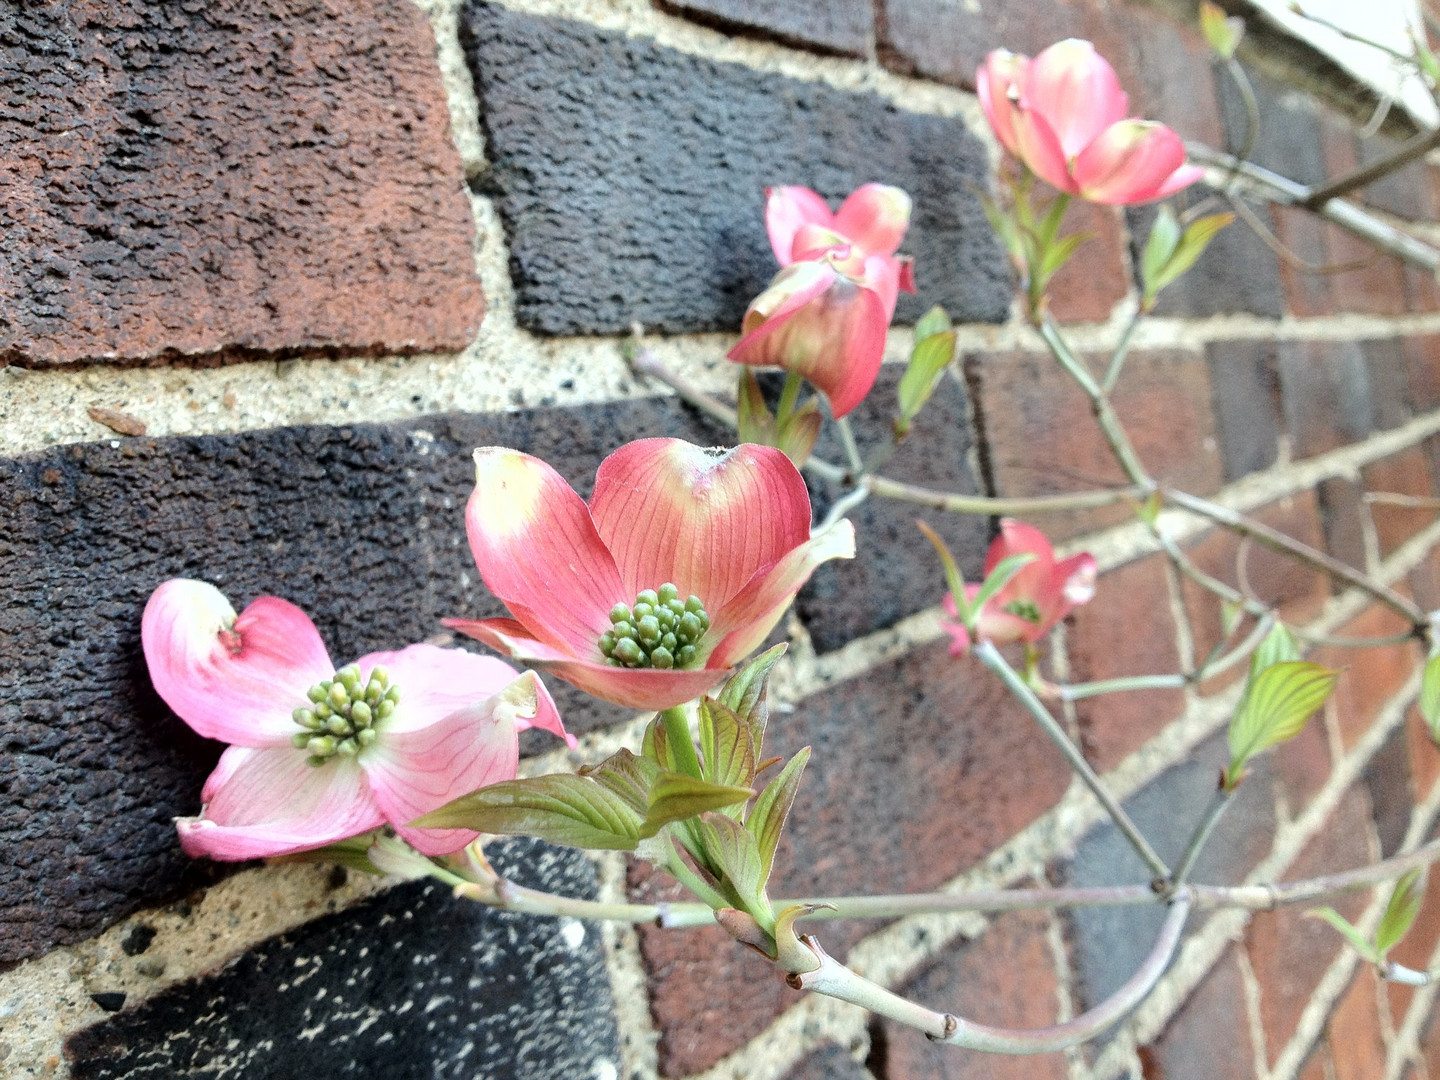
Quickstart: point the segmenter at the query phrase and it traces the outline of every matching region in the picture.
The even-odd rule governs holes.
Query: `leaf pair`
[[[936,306],[926,313],[915,325],[915,343],[906,369],[898,386],[899,415],[893,421],[894,434],[897,441],[906,437],[915,418],[933,394],[954,355],[956,335],[949,317],[942,307]]]
[[[1069,261],[1081,244],[1091,237],[1087,232],[1060,236],[1060,228],[1070,201],[1070,195],[1058,194],[1038,215],[1030,202],[1028,189],[1017,188],[1012,211],[1008,213],[987,196],[982,196],[982,206],[992,227],[1007,249],[1013,262],[1023,278],[1032,317],[1038,318],[1049,282]]]
[[[1324,704],[1333,691],[1339,673],[1320,665],[1299,660],[1299,652],[1292,636],[1282,625],[1277,625],[1266,637],[1252,657],[1249,677],[1239,705],[1230,723],[1228,737],[1231,760],[1221,777],[1224,790],[1233,791],[1243,779],[1248,762],[1257,754],[1299,734],[1308,718]]]
[[[1141,309],[1146,312],[1153,308],[1160,292],[1191,268],[1217,234],[1234,220],[1234,213],[1222,213],[1201,217],[1182,228],[1169,204],[1161,206],[1141,257],[1142,298]]]
[[[737,431],[740,442],[772,446],[786,454],[797,468],[802,467],[812,453],[821,429],[822,419],[817,402],[813,397],[787,416],[778,420],[769,410],[754,370],[746,366],[739,383],[737,407]]]
[[[980,615],[986,603],[1008,584],[1021,569],[1036,559],[1035,553],[1023,553],[1009,556],[1001,560],[987,576],[973,596],[967,598],[967,586],[948,546],[935,530],[922,520],[916,520],[918,527],[935,548],[941,559],[949,591],[956,606],[960,621],[973,636]]]
[[[1382,966],[1389,951],[1404,938],[1418,915],[1423,898],[1424,884],[1421,878],[1421,870],[1417,868],[1406,873],[1397,882],[1371,940],[1367,940],[1359,930],[1331,906],[1307,911],[1310,916],[1322,919],[1338,930],[1364,959],[1377,966]]]

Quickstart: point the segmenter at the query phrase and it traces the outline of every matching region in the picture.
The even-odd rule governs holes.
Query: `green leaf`
[[[761,861],[754,837],[736,821],[717,813],[706,813],[699,820],[700,835],[709,859],[722,876],[722,884],[727,885],[742,908],[752,915],[762,913],[769,907],[763,898],[764,883]]]
[[[936,305],[927,311],[916,323],[914,329],[914,338],[917,343],[937,334],[948,333],[953,330],[953,325],[947,313],[943,307]]]
[[[921,410],[933,394],[946,369],[953,358],[956,339],[954,331],[944,331],[918,340],[912,350],[909,362],[898,386],[897,393],[901,417],[907,425]]]
[[[796,753],[777,776],[766,786],[757,799],[745,825],[755,838],[762,865],[762,886],[768,879],[773,867],[773,861],[785,823],[795,798],[803,772],[812,749],[807,746]]]
[[[501,782],[468,794],[426,815],[412,824],[429,828],[463,828],[491,834],[532,836],[570,847],[609,850],[632,850],[640,838],[643,818],[626,800],[609,788],[589,778],[571,774],[551,774],[545,776]]]
[[[1015,219],[1008,213],[990,196],[982,193],[981,202],[986,217],[995,233],[1018,266],[1026,266],[1025,251]]]
[[[1391,948],[1402,940],[1412,925],[1419,912],[1423,896],[1423,885],[1420,881],[1421,870],[1417,868],[1406,873],[1397,882],[1375,933],[1375,950],[1382,959]]]
[[[646,838],[654,835],[663,827],[671,822],[691,818],[747,801],[755,793],[748,787],[717,784],[676,772],[661,772],[649,791],[649,805],[642,824],[638,828],[638,836]]]
[[[1161,287],[1155,283],[1173,255],[1181,237],[1181,228],[1175,215],[1169,204],[1162,204],[1153,224],[1141,258],[1141,274],[1146,299],[1153,299]]]
[[[377,833],[372,831],[330,844],[322,848],[270,857],[266,861],[273,863],[316,863],[333,864],[373,875],[380,875],[385,873],[371,862],[369,853]]]
[[[753,658],[733,674],[722,686],[716,699],[748,725],[754,756],[759,759],[763,749],[763,741],[768,719],[768,685],[773,669],[788,647],[786,643],[780,643]]]
[[[1086,233],[1077,233],[1063,238],[1044,248],[1039,263],[1037,277],[1046,284],[1073,256],[1077,249],[1092,237]]]
[[[1327,922],[1340,932],[1361,957],[1372,963],[1379,963],[1380,959],[1371,945],[1353,925],[1334,909],[1329,907],[1310,910],[1305,913],[1308,917],[1319,918]]]
[[[791,413],[780,427],[774,438],[773,445],[787,455],[797,468],[801,468],[808,460],[818,439],[822,424],[822,419],[817,402],[812,398]]]
[[[1060,194],[1051,201],[1043,215],[1036,224],[1033,230],[1040,250],[1047,252],[1055,245],[1063,219],[1070,203],[1069,197]]]
[[[1283,624],[1277,623],[1269,632],[1252,655],[1250,662],[1250,677],[1253,679],[1266,669],[1277,663],[1295,661],[1301,659],[1301,654],[1293,636]]]
[[[754,370],[747,366],[742,370],[737,389],[737,433],[740,442],[764,445],[774,445],[776,429],[774,418],[765,402],[764,397]]]
[[[1023,553],[1007,557],[998,563],[982,584],[971,602],[971,613],[978,613],[986,602],[1007,585],[1022,568],[1035,560],[1036,556],[1032,553]]]
[[[1137,508],[1137,515],[1142,522],[1149,526],[1153,527],[1158,520],[1163,504],[1158,491],[1153,491]]]
[[[676,771],[677,763],[668,745],[668,737],[664,724],[663,716],[657,714],[647,726],[642,739],[642,755],[666,770]]]
[[[1200,23],[1203,34],[1211,48],[1220,59],[1229,60],[1233,57],[1245,31],[1245,21],[1238,17],[1227,17],[1224,10],[1210,0],[1202,0],[1199,11]]]
[[[1436,742],[1440,742],[1440,652],[1428,659],[1423,673],[1419,704],[1422,716],[1430,730],[1432,737]]]
[[[748,787],[755,778],[755,758],[753,744],[748,725],[732,710],[723,704],[708,697],[702,697],[697,708],[700,750],[703,761],[702,774],[706,780],[719,785]]]
[[[1236,215],[1227,212],[1199,218],[1187,227],[1178,245],[1165,265],[1147,286],[1147,292],[1152,297],[1187,271],[1198,259],[1218,232],[1231,223]]]
[[[1245,612],[1245,606],[1243,602],[1226,600],[1221,604],[1221,616],[1222,630],[1226,638],[1233,634]]]
[[[578,771],[579,775],[591,778],[618,796],[639,814],[644,815],[649,805],[649,791],[661,773],[660,765],[647,757],[636,757],[629,750],[622,748],[609,758],[595,766],[582,766]]]
[[[935,548],[941,559],[948,587],[962,623],[968,627],[972,621],[972,608],[965,594],[965,582],[953,557],[944,541],[935,530],[922,520],[917,519],[916,523],[918,527]]]
[[[1229,743],[1232,759],[1225,775],[1226,789],[1233,789],[1243,776],[1245,764],[1256,754],[1293,737],[1301,731],[1307,719],[1324,704],[1333,690],[1339,673],[1314,663],[1299,661],[1282,661],[1271,665],[1249,680],[1241,702],[1229,726]]]
[[[1440,83],[1440,63],[1435,54],[1425,43],[1421,41],[1412,28],[1409,32],[1412,45],[1413,56],[1417,65],[1432,84]]]

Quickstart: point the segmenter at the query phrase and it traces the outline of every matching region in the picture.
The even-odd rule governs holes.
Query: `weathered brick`
[[[1400,644],[1356,650],[1330,647],[1315,650],[1310,659],[1334,668],[1343,669],[1330,702],[1337,715],[1342,742],[1347,750],[1353,747],[1371,727],[1384,707],[1400,690],[1421,659],[1418,643],[1408,641]],[[1339,636],[1378,638],[1404,632],[1409,624],[1403,617],[1378,604],[1372,604],[1336,631]]]
[[[1435,178],[1440,174],[1422,158],[1387,173],[1358,191],[1352,198],[1396,216],[1416,221],[1432,220],[1440,209],[1436,201]],[[1361,138],[1357,132],[1357,156],[1360,165],[1369,166],[1389,157],[1402,148],[1402,142],[1381,133]]]
[[[1367,565],[1367,553],[1365,537],[1365,522],[1372,510],[1363,500],[1361,486],[1347,478],[1335,477],[1321,481],[1316,487],[1327,553],[1353,567],[1364,569]],[[1345,583],[1332,581],[1331,590],[1338,594],[1345,590]]]
[[[470,449],[478,445],[509,445],[540,454],[587,493],[600,459],[622,441],[641,435],[683,435],[710,444],[722,436],[669,398],[576,409],[432,417],[410,427],[291,428],[223,436],[124,440],[59,448],[0,463],[0,686],[0,825],[13,853],[0,866],[0,961],[19,959],[86,936],[145,902],[181,890],[210,873],[207,864],[181,856],[170,818],[195,811],[202,781],[220,747],[195,736],[160,703],[146,678],[139,642],[140,613],[150,592],[168,577],[185,576],[214,580],[238,607],[264,592],[288,597],[310,612],[336,659],[422,640],[439,631],[443,615],[491,615],[502,611],[480,584],[465,542],[461,508],[473,483]],[[571,729],[581,731],[631,715],[553,682]]]
[[[1050,311],[1062,323],[1107,321],[1116,306],[1129,292],[1130,284],[1126,262],[1126,240],[1119,214],[1115,209],[1075,200],[1064,218],[1063,233],[1086,233],[1090,237],[1078,250],[1074,258],[1053,278],[1048,292]]]
[[[1070,775],[1059,754],[1034,730],[1034,723],[975,660],[954,660],[939,642],[805,699],[792,714],[775,718],[767,742],[766,754],[790,754],[807,744],[814,750],[780,850],[773,896],[932,890],[956,875],[1052,806],[1064,791]],[[714,930],[682,935],[641,927],[641,951],[651,978],[651,1008],[660,1036],[660,1069],[668,1077],[703,1071],[753,1037],[799,997],[764,962]],[[828,922],[814,930],[828,952],[841,957],[875,924]],[[636,895],[654,896],[667,879],[636,874]]]
[[[1337,1004],[1327,1026],[1327,1039],[1334,1068],[1335,1080],[1368,1080],[1385,1075],[1386,1049],[1380,1026],[1375,972],[1370,965],[1361,963],[1350,986]]]
[[[984,10],[946,0],[883,0],[878,5],[878,48],[887,67],[973,89],[976,69],[990,51],[1001,48],[1032,55],[1062,38],[1086,35],[1088,4],[1082,0],[1033,0],[1024,4],[1009,3],[987,4]]]
[[[254,947],[219,970],[170,987],[135,1007],[70,1037],[65,1051],[75,1080],[132,1080],[159,1075],[178,1079],[221,1074],[248,1080],[359,1075],[399,1080],[425,1080],[440,1075],[561,1080],[615,1074],[621,1056],[598,925],[509,914],[449,897],[449,889],[432,883],[408,883]],[[597,893],[593,867],[577,852],[546,847],[537,841],[513,840],[495,847],[498,869],[519,884],[589,898]]]
[[[1282,800],[1283,812],[1292,819],[1305,809],[1330,777],[1332,765],[1328,738],[1323,720],[1317,717],[1307,722],[1301,732],[1274,752],[1272,764],[1276,777],[1277,793]]]
[[[884,162],[884,181],[906,188],[916,204],[904,251],[916,257],[920,296],[901,300],[898,319],[909,320],[940,302],[960,321],[1004,321],[1012,292],[1009,268],[983,216],[975,189],[989,185],[984,149],[959,118],[905,112],[881,98],[715,62],[574,21],[533,16],[480,0],[472,0],[462,18],[462,34],[479,95],[491,166],[480,180],[495,199],[509,239],[517,318],[525,328],[552,334],[623,332],[634,322],[666,331],[737,330],[748,302],[766,286],[777,269],[763,229],[763,188],[774,184],[804,184],[835,200],[875,176],[876,162]]]
[[[900,990],[906,997],[975,1022],[1010,1028],[1044,1027],[1056,1022],[1058,983],[1046,934],[1048,917],[1038,911],[1000,915],[978,939],[949,951]],[[916,1031],[888,1020],[876,1025],[874,1056],[882,1063],[884,1080],[1062,1080],[1069,1075],[1063,1053],[1019,1057],[992,1056],[935,1044]]]
[[[1440,776],[1440,748],[1430,734],[1430,730],[1415,707],[1407,713],[1406,728],[1412,767],[1413,799],[1417,802],[1423,801],[1429,795]]]
[[[1322,1039],[1315,1047],[1298,1072],[1295,1080],[1331,1080],[1334,1076],[1334,1064],[1330,1056],[1328,1047]]]
[[[656,0],[659,7],[730,32],[758,34],[786,43],[846,55],[862,57],[870,54],[874,33],[874,9],[867,0],[708,0]]]
[[[1351,342],[1312,341],[1285,341],[1278,345],[1279,370],[1284,414],[1294,456],[1301,458],[1332,450],[1364,438],[1374,429],[1374,414],[1367,365],[1358,344]]]
[[[1280,260],[1280,273],[1287,309],[1291,314],[1301,318],[1321,317],[1332,314],[1336,309],[1331,287],[1331,277],[1326,271],[1329,260],[1327,240],[1332,227],[1313,212],[1295,207],[1273,206],[1271,212],[1275,236],[1295,258]]]
[[[1373,422],[1377,430],[1389,430],[1402,425],[1413,416],[1402,349],[1402,340],[1396,337],[1365,340],[1359,344],[1365,358],[1371,391]]]
[[[1096,681],[1128,675],[1173,673],[1180,670],[1174,617],[1171,610],[1165,557],[1159,553],[1101,576],[1094,600],[1072,613],[1066,639],[1071,678],[1074,682]],[[1087,758],[1101,772],[1107,771],[1166,727],[1184,708],[1184,696],[1180,689],[1133,691],[1083,699],[1076,703],[1076,713]]]
[[[1244,313],[1279,319],[1284,309],[1278,256],[1248,226],[1238,220],[1218,233],[1190,270],[1163,291],[1155,307],[1156,315],[1194,318],[1233,313]],[[1126,213],[1131,236],[1132,264],[1139,273],[1142,253],[1157,212],[1152,205],[1127,209]],[[1178,213],[1215,195],[1215,191],[1199,183],[1172,198]],[[1254,206],[1257,213],[1263,212],[1263,206]]]
[[[1371,463],[1361,469],[1362,482],[1367,491],[1433,499],[1435,492],[1430,457],[1422,447],[1411,447]],[[1413,536],[1432,524],[1435,519],[1435,510],[1426,506],[1414,507],[1375,501],[1366,507],[1374,523],[1381,558],[1386,558]]]
[[[1270,467],[1277,460],[1279,431],[1279,388],[1275,343],[1262,340],[1215,341],[1206,346],[1216,428],[1226,481],[1234,480],[1248,473]]]
[[[1291,906],[1254,914],[1246,935],[1246,949],[1260,988],[1260,1009],[1265,1036],[1267,1060],[1273,1063],[1293,1035],[1297,1022],[1318,982],[1342,946],[1342,938],[1327,924],[1306,916],[1302,908]],[[1288,880],[1299,880],[1364,865],[1372,859],[1369,847],[1369,805],[1362,788],[1349,789],[1326,827],[1312,839],[1284,876]],[[1356,919],[1367,901],[1363,894],[1346,894],[1332,898],[1331,904],[1349,919]]]
[[[1440,335],[1431,334],[1405,336],[1402,340],[1402,353],[1407,374],[1408,399],[1416,412],[1426,412],[1440,407]]]
[[[863,1065],[855,1061],[845,1049],[832,1043],[828,1044],[806,1056],[786,1074],[784,1080],[875,1080],[873,1074]]]
[[[1118,989],[1143,962],[1165,917],[1161,905],[1155,906],[1075,909],[1068,916],[1080,996],[1086,1007],[1094,1006]],[[1177,861],[1202,815],[1215,796],[1219,772],[1228,759],[1223,733],[1198,747],[1187,760],[1168,769],[1124,802],[1126,810],[1163,860]],[[1270,849],[1275,824],[1273,786],[1269,763],[1263,758],[1254,765],[1196,865],[1192,879],[1204,883],[1229,884],[1240,882]],[[1106,823],[1092,830],[1078,845],[1064,875],[1070,884],[1083,887],[1147,882],[1151,875],[1114,824]]]
[[[824,653],[938,603],[944,591],[943,573],[933,548],[915,524],[922,518],[943,536],[966,574],[973,579],[982,568],[990,531],[988,516],[954,514],[887,499],[871,498],[848,513],[857,530],[857,558],[820,567],[797,599],[797,607],[817,650]],[[947,375],[912,427],[911,434],[883,467],[886,477],[939,490],[975,494],[982,490],[969,462],[973,446],[965,389],[958,378]],[[868,398],[850,415],[862,455],[869,458],[889,442],[896,391],[903,368],[887,364]],[[840,492],[836,484],[809,478],[816,513],[823,516]],[[845,462],[844,452],[832,425],[817,446],[817,453],[835,462]]]
[[[1245,580],[1251,593],[1265,603],[1277,606],[1283,619],[1302,625],[1319,614],[1329,595],[1328,579],[1291,557],[1253,543],[1244,543],[1235,533],[1217,528],[1184,546],[1192,561],[1205,572],[1239,588],[1241,581],[1239,572],[1243,550]],[[1279,500],[1251,512],[1248,516],[1310,546],[1323,547],[1316,494],[1311,490]],[[1215,594],[1186,579],[1181,582],[1183,595],[1192,620],[1192,632],[1197,656],[1204,658],[1220,639],[1222,627],[1222,603]],[[1244,670],[1243,666],[1205,684],[1206,691],[1227,683]]]
[[[1353,268],[1329,275],[1331,294],[1336,310],[1368,314],[1393,316],[1403,314],[1407,307],[1404,265],[1398,258],[1377,249],[1370,243],[1346,230],[1331,226],[1326,229],[1326,251],[1328,264],[1334,266],[1357,264]],[[1331,120],[1321,125],[1321,142],[1328,176],[1335,177],[1353,171],[1360,163],[1354,131],[1341,121]]]
[[[1362,781],[1367,788],[1372,808],[1372,814],[1382,857],[1389,857],[1397,853],[1409,827],[1413,810],[1410,756],[1405,728],[1398,726],[1371,758],[1362,774]]]
[[[1326,167],[1319,120],[1314,103],[1298,91],[1274,80],[1251,65],[1244,65],[1244,70],[1255,96],[1260,114],[1258,127],[1251,131],[1251,118],[1235,80],[1226,75],[1216,82],[1226,146],[1237,151],[1253,139],[1247,160],[1304,184],[1316,184],[1326,180]]]
[[[124,1],[111,4],[57,4],[8,9],[0,17],[0,80],[14,106],[0,122],[0,139],[11,167],[0,200],[7,240],[0,264],[8,303],[0,329],[0,363],[24,364],[459,350],[476,334],[484,308],[472,253],[473,226],[428,22],[416,6],[365,0],[332,8],[287,0],[261,6],[230,0],[195,7]]]
[[[1123,485],[1126,481],[1093,417],[1089,401],[1048,353],[978,353],[966,357],[966,368],[990,475],[997,493],[1006,496],[1040,495]],[[1222,469],[1216,437],[1206,361],[1193,354],[1155,350],[1133,353],[1111,399],[1142,461],[1152,474],[1184,490],[1203,495],[1219,489]],[[1052,513],[1034,522],[1056,540],[1127,520],[1134,512],[1123,505],[1094,511]]]
[[[1247,1015],[1244,987],[1236,948],[1232,946],[1221,957],[1167,1024],[1155,1041],[1140,1051],[1146,1076],[1174,1080],[1253,1080],[1255,1062]]]

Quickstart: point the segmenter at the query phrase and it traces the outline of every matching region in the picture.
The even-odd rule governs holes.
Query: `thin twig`
[[[847,417],[838,417],[835,421],[847,459],[850,465],[852,477],[857,480],[863,476],[865,471],[865,464],[858,447],[853,430]]]
[[[1313,209],[1332,199],[1341,197],[1356,189],[1361,188],[1421,158],[1430,151],[1440,146],[1440,128],[1432,131],[1423,131],[1412,137],[1390,154],[1311,190],[1300,205],[1308,209]]]
[[[862,483],[875,495],[959,513],[1003,515],[1027,515],[1090,509],[1113,505],[1141,497],[1139,490],[1131,487],[1029,497],[1009,497],[970,495],[939,491],[878,476],[867,476]]]
[[[1361,497],[1365,503],[1391,505],[1414,509],[1440,510],[1440,499],[1432,497],[1421,497],[1388,492],[1368,492]]]
[[[656,357],[650,350],[642,346],[634,349],[630,361],[632,369],[638,373],[656,378],[672,388],[682,399],[731,429],[738,428],[738,414],[736,410],[710,396],[686,378],[673,371]]]
[[[1224,813],[1231,803],[1233,791],[1220,790],[1217,794],[1194,831],[1171,878],[1172,888],[1181,886],[1185,883]]]
[[[1101,384],[1101,391],[1108,395],[1118,380],[1122,370],[1136,331],[1144,314],[1141,308],[1137,307],[1128,320],[1111,358],[1108,368]]]

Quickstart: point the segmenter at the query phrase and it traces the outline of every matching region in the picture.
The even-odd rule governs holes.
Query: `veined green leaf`
[[[1226,212],[1199,218],[1188,226],[1171,256],[1152,281],[1147,283],[1147,292],[1152,297],[1189,270],[1219,232],[1233,221],[1235,214]]]
[[[962,623],[969,626],[972,621],[972,607],[965,595],[965,582],[952,555],[944,541],[935,530],[922,520],[917,519],[916,523],[918,527],[935,548],[941,559],[948,587]]]
[[[753,745],[748,725],[724,704],[708,697],[702,697],[697,708],[699,727],[699,741],[704,779],[718,785],[749,787],[755,775],[755,759]],[[738,808],[732,816],[739,816]]]
[[[1230,765],[1226,771],[1226,787],[1231,790],[1242,778],[1245,765],[1255,754],[1298,735],[1309,717],[1324,704],[1333,690],[1339,673],[1313,663],[1302,661],[1282,661],[1271,665],[1249,680],[1241,702],[1229,726]]]
[[[1432,739],[1440,744],[1440,652],[1429,658],[1424,669],[1419,700],[1419,706],[1424,720],[1431,731]]]
[[[716,813],[706,813],[699,820],[699,833],[710,861],[722,875],[722,885],[728,886],[742,909],[752,914],[763,913],[768,906],[764,900],[764,885],[761,862],[755,839],[743,826],[727,817]]]
[[[1408,872],[1397,881],[1375,933],[1375,950],[1382,959],[1391,948],[1402,940],[1418,915],[1423,897],[1423,884],[1420,879],[1422,871],[1418,868]]]
[[[773,668],[786,651],[787,643],[780,643],[753,658],[731,675],[722,686],[716,699],[748,725],[754,755],[758,761],[763,749],[763,741],[768,719],[768,685]]]
[[[797,469],[803,467],[813,451],[822,426],[822,418],[817,405],[813,397],[788,416],[775,435],[774,445],[788,456]]]
[[[1306,916],[1322,919],[1331,925],[1344,936],[1349,944],[1367,961],[1378,964],[1380,960],[1372,946],[1355,927],[1331,906],[1307,911]]]
[[[1161,204],[1141,257],[1141,276],[1146,299],[1152,299],[1159,292],[1159,286],[1155,284],[1161,272],[1170,260],[1180,240],[1181,231],[1177,218],[1168,204]]]
[[[917,342],[911,353],[909,362],[897,388],[897,394],[901,417],[907,426],[928,402],[953,357],[956,337],[953,330],[932,334]]]
[[[1089,233],[1076,233],[1055,241],[1043,249],[1037,273],[1043,282],[1047,282],[1061,269],[1065,266],[1082,244],[1091,238]]]
[[[811,752],[808,745],[796,753],[777,776],[762,791],[745,823],[747,829],[754,835],[762,867],[761,886],[767,882],[773,868],[773,861],[785,823],[797,793],[802,774]]]
[[[507,781],[489,786],[462,797],[412,823],[426,828],[463,828],[491,834],[532,836],[570,847],[607,850],[632,850],[640,838],[643,817],[617,793],[589,778],[571,774],[551,774],[545,776]]]
[[[1251,656],[1250,667],[1250,675],[1252,679],[1272,664],[1300,660],[1300,652],[1293,636],[1282,623],[1276,623]]]
[[[1199,10],[1200,27],[1207,42],[1219,58],[1226,60],[1232,59],[1245,31],[1245,21],[1238,17],[1227,17],[1224,10],[1210,0],[1202,0]]]
[[[649,790],[649,805],[642,824],[638,829],[638,835],[643,838],[653,836],[666,824],[746,802],[755,793],[750,788],[718,784],[676,772],[661,772]]]
[[[937,334],[948,333],[953,330],[953,325],[947,313],[943,307],[936,305],[927,311],[916,323],[914,329],[914,338],[917,343]]]
[[[583,766],[578,770],[578,774],[592,779],[617,795],[638,813],[643,815],[648,810],[650,789],[661,773],[660,765],[647,757],[636,757],[629,750],[622,748],[609,758],[595,766]]]

